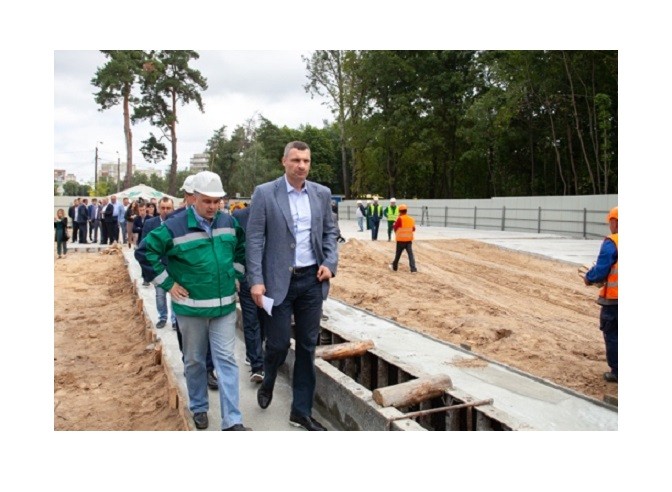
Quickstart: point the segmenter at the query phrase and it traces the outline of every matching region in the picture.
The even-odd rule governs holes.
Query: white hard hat
[[[362,201],[361,200],[357,200],[357,204],[362,204]]]
[[[390,202],[396,202],[396,197],[395,199],[394,197],[390,199]]]
[[[195,175],[189,175],[185,180],[181,188],[180,187],[180,191],[185,191],[186,193],[193,194],[194,190],[193,185]]]
[[[193,182],[193,187],[194,191],[207,196],[217,198],[222,197],[226,194],[223,188],[219,175],[210,171],[202,171],[195,176]]]

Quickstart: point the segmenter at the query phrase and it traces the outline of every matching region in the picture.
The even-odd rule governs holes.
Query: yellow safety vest
[[[399,208],[395,204],[394,208],[393,206],[388,206],[385,211],[386,215],[388,221],[395,222],[399,216]]]

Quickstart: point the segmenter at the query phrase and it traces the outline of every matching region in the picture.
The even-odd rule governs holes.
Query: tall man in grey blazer
[[[304,142],[294,141],[286,145],[282,162],[286,173],[276,180],[257,186],[254,192],[246,234],[246,252],[247,274],[253,300],[259,307],[263,307],[263,296],[273,299],[271,316],[264,312],[264,326],[266,337],[264,361],[264,378],[257,392],[257,399],[261,408],[267,408],[271,402],[278,369],[285,360],[290,346],[292,313],[295,321],[295,361],[292,381],[293,387],[293,399],[290,415],[290,424],[314,431],[327,429],[311,416],[316,379],[314,363],[314,356],[319,334],[323,300],[327,298],[330,278],[335,277],[338,261],[336,240],[338,233],[331,211],[331,191],[326,187],[307,180],[311,164],[310,148]]]

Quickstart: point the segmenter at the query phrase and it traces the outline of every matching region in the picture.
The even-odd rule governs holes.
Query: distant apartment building
[[[108,162],[106,163],[101,163],[98,170],[98,179],[110,178],[115,180],[119,179],[121,181],[125,180],[126,172],[126,162]],[[134,164],[132,167],[134,173],[137,170]]]
[[[62,184],[65,182],[66,178],[66,170],[62,169],[54,169],[54,183],[57,184]]]
[[[196,153],[190,160],[190,167],[189,169],[191,173],[197,173],[203,171],[210,170],[210,153]]]

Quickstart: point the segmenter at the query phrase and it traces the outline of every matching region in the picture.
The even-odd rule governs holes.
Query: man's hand
[[[187,298],[188,298],[189,294],[187,290],[176,282],[175,282],[173,286],[170,290],[169,292],[172,298],[176,300],[183,300]]]
[[[329,279],[333,277],[333,276],[329,268],[323,265],[321,266],[320,266],[317,273],[317,277],[318,281],[322,282]]]
[[[251,296],[253,300],[258,307],[263,308],[263,302],[262,298],[266,291],[264,284],[256,284],[250,287]]]

